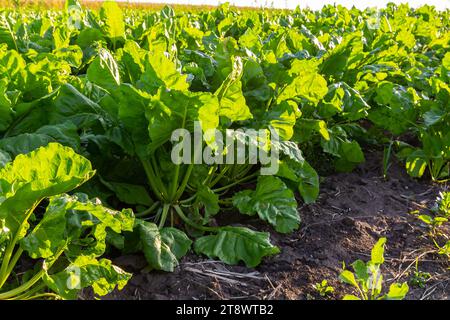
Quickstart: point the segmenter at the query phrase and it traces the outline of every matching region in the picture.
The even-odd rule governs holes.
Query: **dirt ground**
[[[106,299],[323,299],[312,286],[325,278],[336,290],[328,299],[340,299],[345,294],[353,293],[352,289],[338,280],[343,261],[348,265],[357,259],[369,260],[371,247],[381,237],[388,237],[385,255],[386,261],[382,268],[386,288],[394,281],[409,282],[416,269],[415,259],[419,257],[418,270],[431,273],[431,277],[422,288],[411,285],[406,299],[435,299],[444,300],[450,298],[450,265],[448,259],[431,252],[433,245],[425,235],[427,227],[409,212],[432,206],[439,192],[448,189],[448,185],[431,183],[428,179],[414,180],[407,175],[402,164],[394,162],[390,169],[387,181],[381,175],[381,156],[378,151],[367,155],[367,161],[351,173],[334,174],[324,178],[321,184],[321,194],[316,204],[300,206],[299,210],[302,220],[302,228],[290,235],[280,235],[256,221],[237,216],[235,223],[270,231],[272,240],[282,251],[279,255],[265,259],[261,265],[252,270],[243,266],[231,266],[191,254],[182,259],[180,266],[172,273],[142,271],[146,264],[144,258],[138,255],[117,257],[114,263],[135,274],[123,291],[114,291]],[[450,236],[449,228],[442,231]]]

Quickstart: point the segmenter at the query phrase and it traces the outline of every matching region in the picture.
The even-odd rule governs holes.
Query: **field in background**
[[[60,9],[64,8],[65,0],[0,0],[0,8],[9,8],[13,9],[15,8],[28,9]],[[125,9],[137,9],[153,11],[161,10],[161,9],[168,4],[160,3],[140,3],[118,2],[119,6]],[[193,5],[171,4],[169,5],[178,11],[198,11],[215,9],[217,6],[201,5]],[[85,7],[92,9],[99,9],[104,1],[86,1],[81,0],[80,3]],[[251,7],[239,7],[240,10],[259,10],[259,8]],[[280,8],[275,10],[281,10]]]

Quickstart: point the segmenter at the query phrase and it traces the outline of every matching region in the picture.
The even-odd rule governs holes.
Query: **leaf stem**
[[[194,165],[192,162],[188,167],[184,176],[184,178],[173,199],[171,200],[175,202],[176,201],[182,196],[185,190],[192,172]]]
[[[255,177],[259,175],[259,172],[256,172],[252,174],[236,181],[225,186],[211,190],[214,192],[220,192],[228,189],[234,186],[239,184],[250,180]]]
[[[140,159],[146,173],[149,184],[157,198],[161,201],[164,202],[165,198],[164,199],[163,189],[158,185],[157,180],[154,173],[150,163],[148,162],[150,161],[140,158],[142,159]]]
[[[18,258],[14,257],[11,266],[10,261],[15,247],[23,230],[25,227],[29,218],[40,201],[39,199],[26,213],[23,220],[15,233],[13,238],[6,248],[2,263],[0,269],[0,288],[3,286],[9,276],[8,270],[12,270],[17,262]]]
[[[202,226],[195,223],[185,216],[181,208],[177,205],[175,205],[174,208],[177,213],[182,220],[188,225],[194,228],[199,230],[211,232],[216,232],[220,228],[216,227],[212,227]]]
[[[164,203],[163,210],[161,215],[161,219],[159,225],[158,224],[159,229],[163,228],[165,224],[169,210],[171,205],[166,203],[165,205]]]
[[[157,201],[153,203],[149,208],[145,210],[135,214],[135,217],[140,218],[150,215],[159,205],[160,203],[161,202]]]
[[[222,169],[218,175],[215,178],[209,185],[210,188],[214,187],[225,175],[225,174],[231,167],[232,166],[228,165],[223,169]]]
[[[57,253],[52,259],[52,260],[48,265],[47,267],[42,266],[42,269],[38,272],[29,280],[20,286],[16,288],[6,292],[2,293],[0,293],[0,300],[9,299],[14,298],[14,297],[19,295],[29,289],[41,279],[44,275],[46,271],[47,270],[58,260],[59,256],[63,253],[66,246],[64,245]]]

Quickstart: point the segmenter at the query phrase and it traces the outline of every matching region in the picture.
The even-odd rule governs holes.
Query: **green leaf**
[[[13,24],[9,21],[5,15],[1,15],[0,18],[0,43],[5,44],[7,44],[8,48],[9,49],[13,49],[18,50],[16,38],[16,35],[13,29]]]
[[[258,214],[259,217],[274,226],[276,231],[283,233],[291,232],[299,227],[300,219],[297,209],[297,204],[293,192],[285,185],[281,179],[271,176],[259,176],[255,191],[246,190],[236,193],[233,197],[233,205],[237,207],[241,213],[249,215]]]
[[[352,285],[356,287],[358,287],[358,284],[353,273],[347,270],[343,270],[339,276],[339,279],[345,283]]]
[[[390,286],[389,291],[385,298],[388,300],[403,300],[408,292],[409,290],[408,284],[406,283],[398,284],[400,283],[395,283]]]
[[[202,185],[200,185],[198,190],[196,194],[196,202],[201,204],[204,206],[205,210],[205,221],[208,221],[210,217],[214,216],[218,213],[220,209],[219,204],[219,196],[212,191],[211,189],[206,186]]]
[[[79,256],[62,271],[52,274],[46,274],[43,278],[46,285],[60,296],[66,299],[76,299],[79,291],[84,288],[92,287],[96,295],[103,296],[113,291],[116,287],[120,290],[123,288],[131,277],[132,275],[113,265],[110,260],[104,259],[98,260],[91,256]]]
[[[352,263],[352,266],[358,279],[364,281],[364,282],[368,280],[369,276],[366,264],[361,260],[356,260],[356,261]]]
[[[342,144],[341,154],[344,158],[350,162],[357,163],[359,163],[364,162],[365,158],[360,146],[359,145],[356,141],[350,141],[352,142]]]
[[[445,256],[450,257],[450,240],[448,241],[447,241],[445,245],[444,245],[439,249],[438,254],[443,255],[447,255]]]
[[[2,149],[9,154],[13,158],[18,155],[28,153],[40,147],[48,145],[51,142],[57,142],[65,146],[70,147],[76,151],[81,150],[81,142],[77,131],[77,127],[71,122],[66,122],[66,123],[54,125],[45,125],[38,129],[35,133],[29,134],[30,133],[21,134],[11,137],[0,139],[0,149]]]
[[[103,3],[100,9],[100,18],[104,21],[103,30],[107,37],[111,39],[114,44],[119,40],[125,38],[125,28],[124,19],[122,11],[116,2],[111,1],[107,1]]]
[[[187,75],[182,75],[177,68],[175,63],[168,58],[162,50],[155,50],[148,54],[146,60],[144,62],[145,69],[136,85],[138,89],[144,90],[152,94],[156,93],[160,87],[164,87],[175,90],[184,91],[188,90],[189,86],[187,79]]]
[[[0,149],[0,168],[3,168],[6,164],[12,160],[9,154],[9,153],[6,152]]]
[[[160,230],[162,241],[168,245],[171,251],[177,259],[180,259],[187,254],[191,247],[192,242],[184,232],[178,229],[171,227],[165,227]]]
[[[119,59],[120,64],[122,64],[125,73],[128,77],[130,83],[135,84],[142,74],[145,69],[144,63],[147,52],[139,46],[136,42],[131,40],[127,40],[123,48],[122,54]],[[128,81],[123,80],[127,83]]]
[[[322,62],[320,68],[321,73],[331,76],[336,79],[342,79],[346,72],[349,67],[350,62],[352,57],[358,57],[357,53],[362,50],[362,42],[361,35],[357,32],[349,32],[344,34],[343,38],[340,43],[330,50],[321,58]]]
[[[195,121],[200,121],[203,133],[208,130],[217,128],[219,123],[218,110],[219,112],[219,106],[217,98],[212,94],[204,92],[185,92],[173,90],[168,91],[160,88],[157,95],[153,96],[151,103],[145,114],[149,123],[148,128],[148,134],[151,139],[151,144],[148,145],[148,152],[152,152],[161,145],[169,140],[174,130],[179,128],[184,123],[184,128],[193,133]]]
[[[78,0],[66,0],[65,3],[64,9],[68,12],[68,11],[71,7],[75,7],[77,9],[82,9],[81,5]]]
[[[430,126],[434,125],[444,119],[447,114],[447,113],[444,109],[438,108],[432,108],[432,109],[428,111],[423,114],[424,123],[426,126]]]
[[[119,107],[118,116],[127,131],[129,132],[138,154],[140,152],[146,152],[146,148],[150,141],[148,130],[149,123],[145,116],[145,113],[151,99],[150,95],[143,91],[139,90],[128,84],[122,84],[114,94],[118,101]]]
[[[118,182],[114,182],[106,181],[102,180],[102,183],[115,193],[118,199],[123,202],[128,204],[137,205],[151,206],[153,202],[148,193],[148,192],[144,186],[125,183]]]
[[[44,134],[23,134],[12,137],[6,138],[0,140],[0,148],[9,154],[13,158],[20,154],[25,154],[30,152],[40,147],[47,146],[50,142],[54,142],[56,141],[49,136]]]
[[[71,45],[63,48],[58,49],[53,52],[56,57],[69,63],[71,67],[75,68],[79,68],[82,64],[83,52],[79,46],[75,45]]]
[[[427,224],[431,225],[433,222],[433,218],[431,216],[427,215],[419,215],[418,218]]]
[[[296,143],[292,141],[281,141],[274,140],[270,141],[270,148],[275,150],[277,151],[279,155],[284,155],[293,160],[301,163],[301,162],[305,161],[304,159],[301,151]]]
[[[114,58],[108,50],[100,48],[97,56],[92,62],[89,66],[87,70],[87,76],[88,80],[92,82],[109,91],[116,90],[120,84],[120,80],[119,69],[117,63]]]
[[[240,260],[245,263],[247,267],[254,267],[261,263],[262,257],[273,255],[279,253],[279,249],[271,244],[269,240],[269,233],[262,232],[258,232],[242,227],[222,227],[216,234],[201,237],[196,240],[194,244],[194,249],[197,254],[204,254],[211,258],[218,258],[225,263],[233,265],[238,264]]]
[[[423,150],[417,150],[415,151],[414,151],[410,154],[409,155],[406,160],[406,167],[407,171],[410,176],[419,178],[423,175],[427,166],[427,160]]]
[[[370,107],[358,91],[351,87],[346,82],[340,82],[329,85],[328,92],[324,97],[317,107],[319,115],[326,118],[330,117],[338,113],[350,121],[355,121],[367,117]]]
[[[261,66],[258,62],[251,60],[247,60],[244,64],[243,74],[241,79],[243,91],[245,98],[249,105],[254,105],[259,102],[264,102],[269,100],[271,96],[272,91],[268,84],[268,81],[264,72]],[[247,31],[251,30],[250,27]],[[240,39],[243,39],[242,35]]]
[[[102,33],[99,29],[93,28],[88,28],[88,27],[81,30],[76,39],[76,44],[81,48],[84,50],[91,46],[97,41],[104,41],[104,38]]]
[[[371,254],[371,262],[375,264],[382,264],[384,261],[384,248],[386,241],[386,237],[385,239],[384,237],[379,239],[372,249]]]
[[[354,295],[345,295],[343,298],[343,300],[361,300],[360,298]]]
[[[3,252],[4,249],[1,247],[10,240],[11,236],[10,230],[6,227],[6,223],[4,219],[0,219],[0,252]]]
[[[305,161],[300,162],[290,159],[286,159],[279,162],[279,170],[276,175],[280,177],[285,178],[298,184],[298,190],[303,199],[306,203],[313,203],[317,198],[319,194],[319,177],[316,171]]]
[[[295,108],[297,108],[294,102],[295,107],[292,105],[293,101],[283,101],[277,105],[262,113],[262,118],[257,117],[257,121],[263,126],[267,128],[271,128],[275,129],[280,139],[286,141],[291,139],[294,132],[293,128],[296,123],[296,115]]]
[[[382,290],[383,280],[383,276],[380,269],[380,264],[369,261],[367,265],[368,272],[370,276],[369,277],[364,284],[366,288],[370,289],[372,298],[377,297],[379,296]]]
[[[415,106],[417,103],[418,98],[417,94],[413,88],[407,88],[388,81],[384,81],[377,84],[375,102],[380,106],[371,108],[368,118],[377,125],[390,131],[395,135],[401,134],[411,127],[412,123],[416,122],[417,112]]]
[[[330,135],[327,126],[326,122],[323,120],[309,119],[305,119],[301,118],[296,121],[294,129],[294,135],[293,140],[299,143],[303,143],[306,142],[312,138],[313,134],[319,133],[322,138],[326,141],[330,141]]]
[[[241,79],[243,72],[242,60],[238,57],[233,60],[233,67],[231,72],[215,93],[219,100],[220,106],[219,115],[227,118],[231,121],[241,121],[253,118],[242,91],[242,86]]]
[[[316,105],[327,93],[328,91],[326,80],[317,72],[317,65],[315,62],[308,60],[295,60],[292,64],[289,74],[291,75],[292,79],[291,83],[286,86],[281,92],[277,99],[278,102],[289,99],[296,98],[296,97],[305,99]]]
[[[442,61],[442,63],[443,67],[450,71],[450,52],[447,52],[444,57]]]
[[[96,254],[96,256],[103,254],[106,248],[106,233],[104,233],[105,228],[109,228],[113,231],[117,233],[124,231],[132,231],[134,220],[131,210],[125,209],[121,212],[109,209],[103,206],[98,199],[90,200],[83,194],[77,194],[73,196],[63,195],[50,198],[50,202],[42,218],[37,226],[26,237],[21,240],[21,246],[33,259],[42,258],[49,258],[56,254],[59,249],[69,245],[69,250],[65,253],[70,256],[80,252],[73,247],[72,242],[80,242],[83,235],[87,228],[96,228],[91,236],[96,239],[96,243],[90,242],[90,246],[82,248],[84,254]]]
[[[96,173],[92,169],[90,162],[83,157],[77,154],[71,149],[56,143],[50,143],[46,147],[42,147],[28,154],[18,155],[15,159],[0,170],[0,219],[5,219],[6,225],[12,232],[16,232],[23,220],[27,218],[28,210],[36,205],[44,198],[73,190],[80,185],[91,178]]]
[[[7,90],[6,86],[6,84],[4,88],[1,83],[0,86],[0,131],[4,131],[8,129],[11,124],[13,120],[13,111],[11,107],[11,102],[7,95],[6,90]]]
[[[169,272],[173,272],[175,268],[179,264],[178,259],[182,257],[189,249],[191,245],[191,240],[181,231],[171,228],[164,228],[160,231],[154,223],[147,222],[142,220],[137,220],[133,234],[127,234],[125,237],[125,252],[132,252],[143,251],[145,257],[150,267],[157,270],[161,270]]]
[[[357,141],[343,141],[339,143],[339,157],[335,163],[335,166],[338,171],[345,172],[351,171],[356,165],[365,161],[365,157],[359,144]]]

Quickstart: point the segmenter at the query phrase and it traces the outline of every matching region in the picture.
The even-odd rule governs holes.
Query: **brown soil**
[[[368,161],[351,173],[332,174],[321,182],[321,195],[315,204],[301,206],[299,210],[303,222],[301,228],[291,235],[278,235],[256,221],[242,220],[237,222],[251,226],[256,226],[272,233],[272,240],[282,251],[279,255],[265,259],[261,265],[252,270],[243,266],[230,266],[190,254],[182,260],[180,266],[172,273],[142,271],[146,264],[142,256],[137,255],[115,258],[115,263],[135,274],[123,291],[112,292],[106,299],[322,299],[314,289],[312,285],[325,279],[335,288],[335,293],[328,298],[340,299],[345,294],[353,293],[352,289],[338,280],[343,261],[348,265],[357,259],[367,261],[370,257],[370,250],[379,237],[388,237],[385,255],[386,261],[382,268],[386,287],[394,281],[409,281],[416,270],[415,260],[419,257],[418,270],[431,273],[431,277],[422,288],[411,285],[407,299],[450,299],[450,260],[435,253],[426,253],[434,248],[431,240],[426,237],[427,227],[408,212],[426,207],[431,207],[440,191],[449,189],[447,185],[431,183],[427,180],[413,180],[406,174],[402,164],[392,163],[387,181],[380,175],[381,157],[377,152],[367,155]],[[442,231],[450,236],[448,227]]]

